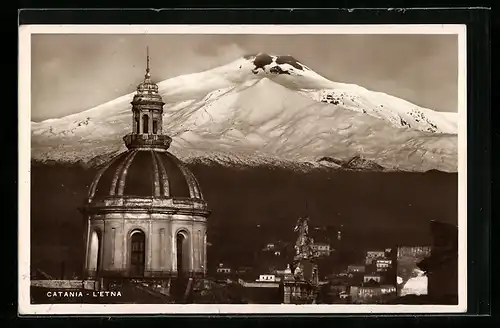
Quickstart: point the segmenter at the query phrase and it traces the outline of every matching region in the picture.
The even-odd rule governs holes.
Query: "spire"
[[[147,47],[146,52],[146,72],[144,78],[144,79],[137,87],[138,94],[139,93],[145,93],[150,95],[153,94],[157,94],[158,92],[158,86],[154,83],[153,83],[151,79],[150,68],[150,64],[149,47]]]
[[[164,103],[158,89],[158,85],[151,81],[150,66],[149,47],[146,48],[146,73],[142,82],[137,86],[136,93],[132,101],[132,132],[123,138],[128,149],[134,148],[141,149],[160,149],[164,150],[168,149],[171,141],[169,136],[162,134],[163,121],[162,118]]]
[[[149,79],[151,75],[150,74],[150,64],[149,51],[149,47],[147,47],[147,58],[146,73],[145,78],[148,79]]]

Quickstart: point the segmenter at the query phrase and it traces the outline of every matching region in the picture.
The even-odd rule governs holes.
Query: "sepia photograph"
[[[465,25],[295,25],[208,25],[104,26],[28,25],[20,27],[19,64],[19,157],[20,184],[19,233],[19,314],[252,313],[447,313],[467,311],[466,122],[466,90]]]

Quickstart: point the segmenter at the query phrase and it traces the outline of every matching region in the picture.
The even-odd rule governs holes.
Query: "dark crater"
[[[260,68],[263,69],[265,68],[263,67],[272,63],[273,59],[270,55],[266,54],[258,54],[253,61],[255,68],[256,69]]]
[[[247,54],[242,57],[248,60],[252,60],[255,67],[252,71],[254,74],[258,74],[258,69],[265,70],[265,66],[273,63],[273,61],[280,65],[284,64],[288,64],[295,68],[304,71],[305,67],[293,57],[289,55],[283,56],[276,56],[274,60],[274,58],[268,54],[264,53],[260,53],[258,54]],[[278,66],[276,66],[270,69],[270,73],[275,74],[291,74],[287,71]]]
[[[301,63],[298,62],[294,57],[287,55],[285,56],[278,56],[276,59],[276,63],[279,64],[289,64],[294,67],[300,70],[303,70],[304,68]]]
[[[285,74],[290,75],[290,73],[288,71],[284,70],[279,66],[275,66],[270,69],[270,71],[271,73],[276,74]]]

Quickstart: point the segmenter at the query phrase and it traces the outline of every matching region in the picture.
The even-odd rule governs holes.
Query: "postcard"
[[[442,313],[467,311],[466,122],[466,52],[465,25],[26,25],[19,28],[19,313],[23,315],[67,314],[376,313]]]

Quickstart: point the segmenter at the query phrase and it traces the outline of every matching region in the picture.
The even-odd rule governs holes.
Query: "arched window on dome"
[[[141,132],[146,134],[149,133],[149,118],[147,114],[144,114],[142,118],[143,122],[143,132]]]
[[[145,245],[146,237],[143,231],[137,229],[132,232],[130,236],[130,272],[133,277],[140,277],[144,276],[145,264]]]
[[[90,276],[93,277],[97,276],[99,273],[101,265],[101,235],[99,230],[93,230],[91,234],[90,239],[88,265],[88,271]]]
[[[138,115],[136,115],[135,118],[135,131],[133,132],[137,133],[140,133],[140,120]]]
[[[153,134],[157,134],[158,130],[158,122],[157,120],[153,120]]]
[[[177,268],[177,273],[181,276],[189,272],[189,262],[191,257],[189,250],[189,235],[187,231],[183,230],[177,232],[176,238]]]

